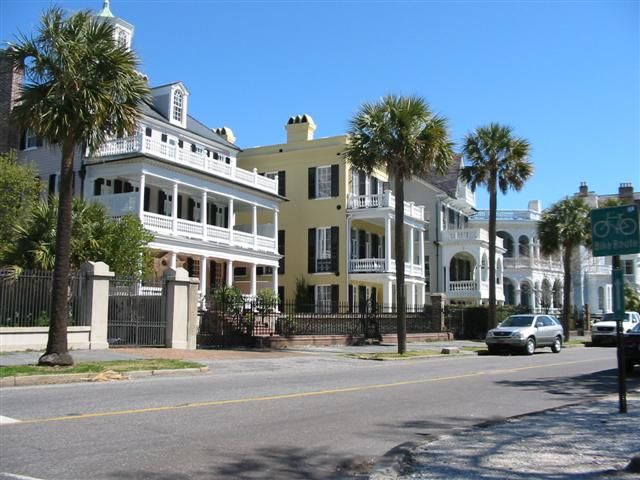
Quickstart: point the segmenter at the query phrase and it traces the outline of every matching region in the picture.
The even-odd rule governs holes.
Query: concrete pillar
[[[172,220],[173,232],[175,236],[177,234],[178,226],[178,184],[177,182],[173,185],[172,208]]]
[[[164,275],[164,280],[166,283],[166,318],[167,323],[166,338],[166,346],[171,348],[184,349],[188,348],[189,302],[189,291],[190,281],[187,270],[180,268],[169,268]]]
[[[79,268],[85,275],[84,283],[85,287],[84,318],[89,319],[91,327],[89,346],[90,349],[108,349],[109,345],[107,340],[108,322],[109,284],[110,280],[115,274],[109,270],[109,266],[103,262],[86,262]]]
[[[200,259],[200,281],[199,279],[200,285],[200,297],[202,298],[206,295],[207,277],[208,257],[204,255]]]
[[[426,284],[422,283],[416,285],[416,304],[420,306],[421,307],[424,305],[425,301],[424,302],[425,296],[425,285]]]
[[[197,335],[199,327],[199,322],[198,307],[199,301],[198,294],[200,287],[198,279],[191,278],[188,287],[188,308],[187,331],[187,349],[194,350],[197,348]]]
[[[421,275],[423,278],[425,275],[425,261],[424,238],[424,231],[420,229],[419,234],[419,260]]]
[[[170,267],[174,269],[177,267],[177,253],[175,252],[171,252],[170,263]]]
[[[145,189],[146,183],[145,178],[145,174],[141,174],[139,184],[139,202],[138,215],[141,222],[143,223],[144,211],[144,205]]]
[[[207,241],[207,219],[208,201],[207,192],[203,190],[201,201],[201,221],[203,232],[203,240]]]
[[[439,293],[435,293],[431,295],[432,315],[432,327],[434,331],[444,331],[445,325],[444,309],[446,302],[446,295]]]
[[[231,197],[229,200],[228,207],[228,222],[229,236],[230,244],[233,245],[234,238],[233,237],[234,228],[235,224],[234,205],[234,201]]]
[[[227,287],[232,287],[233,285],[233,261],[229,260],[230,261],[227,261],[226,284]]]
[[[407,304],[411,306],[411,308],[407,310],[411,312],[414,304],[415,306],[415,284],[411,283],[410,283],[406,285],[407,289],[407,297],[406,295]]]
[[[391,279],[383,282],[383,305],[386,310],[391,311],[393,302],[392,293],[393,288]]]

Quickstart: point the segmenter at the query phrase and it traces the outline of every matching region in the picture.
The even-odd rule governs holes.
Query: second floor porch
[[[348,211],[355,213],[362,213],[362,216],[370,216],[377,215],[382,216],[382,212],[394,211],[396,203],[395,197],[391,191],[388,190],[382,193],[361,195],[351,194],[348,195],[347,204]],[[425,207],[421,205],[417,205],[413,202],[404,201],[404,215],[410,219],[421,221],[427,221],[429,220],[425,214]]]

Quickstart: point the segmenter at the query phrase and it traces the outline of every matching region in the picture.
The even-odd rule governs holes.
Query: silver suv
[[[554,316],[539,314],[519,314],[508,317],[495,328],[488,331],[487,335],[485,340],[490,354],[495,353],[502,348],[521,349],[528,355],[532,355],[537,347],[550,347],[554,353],[560,353],[564,339],[564,331],[559,321]]]

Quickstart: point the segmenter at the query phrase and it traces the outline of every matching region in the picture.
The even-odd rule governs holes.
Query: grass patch
[[[415,358],[437,356],[441,355],[440,351],[432,350],[423,350],[419,351],[408,351],[403,354],[388,352],[384,353],[352,354],[346,355],[347,357],[366,360],[376,360],[380,361],[387,360],[402,360]]]
[[[87,373],[99,373],[106,370],[111,370],[120,373],[143,370],[156,370],[198,368],[204,366],[199,363],[180,360],[164,359],[142,359],[138,360],[123,360],[96,362],[79,363],[73,366],[67,367],[51,367],[32,365],[0,366],[0,377],[36,375],[68,374]]]

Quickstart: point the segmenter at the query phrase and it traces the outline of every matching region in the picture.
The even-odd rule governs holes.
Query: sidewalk
[[[640,455],[640,390],[628,394],[628,414],[620,414],[617,394],[598,400],[522,416],[502,422],[472,427],[443,436],[397,455],[396,461],[385,467],[379,462],[377,470],[370,476],[370,480],[487,480],[491,479],[528,480],[548,479],[565,480],[628,480],[640,478],[640,461],[634,461],[635,472],[623,471],[634,456]]]

